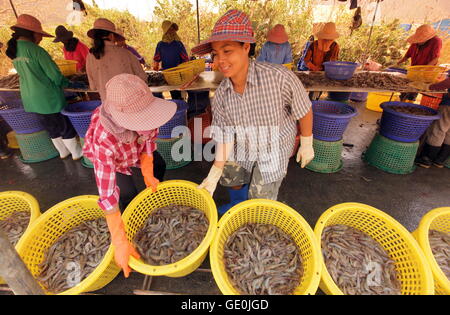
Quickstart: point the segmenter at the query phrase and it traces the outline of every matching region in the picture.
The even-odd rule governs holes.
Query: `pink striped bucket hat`
[[[192,49],[192,54],[202,55],[211,52],[211,43],[217,41],[234,41],[248,43],[255,43],[254,34],[250,19],[244,12],[234,9],[230,10],[217,21],[212,32],[211,36]]]
[[[177,107],[176,103],[159,98],[154,97],[148,86],[143,80],[136,76],[131,74],[121,74],[112,78],[106,85],[106,101],[101,104],[110,113],[116,123],[129,130],[138,131],[152,130],[158,128],[168,122],[175,114]]]

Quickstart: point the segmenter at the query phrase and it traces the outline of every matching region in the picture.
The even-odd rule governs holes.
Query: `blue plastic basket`
[[[383,109],[383,113],[380,124],[380,134],[389,139],[402,142],[414,142],[419,140],[420,138],[426,131],[433,121],[441,118],[437,111],[428,107],[409,103],[399,102],[386,102],[381,104],[381,108]],[[433,116],[422,116],[411,114],[397,112],[390,108],[392,106],[400,106],[420,108],[425,110],[433,114]]]
[[[341,140],[344,133],[351,118],[357,115],[357,111],[352,107],[344,103],[331,101],[313,101],[312,104],[314,120],[313,123],[313,130],[314,138],[324,141],[336,142]]]
[[[164,139],[168,139],[172,138],[172,131],[175,127],[182,126],[186,126],[187,128],[187,115],[188,105],[185,101],[181,100],[171,100],[177,104],[177,110],[175,114],[170,121],[169,121],[164,125],[159,128],[158,137]]]
[[[61,113],[69,118],[72,124],[80,137],[84,138],[87,131],[89,127],[92,115],[94,111],[97,107],[101,105],[101,101],[96,100],[92,101],[80,102],[67,105]]]
[[[357,63],[352,62],[336,61],[332,61],[328,62],[324,62],[323,64],[325,69],[325,73],[328,78],[330,79],[339,80],[347,80],[351,78],[359,64]]]
[[[3,104],[0,104],[0,115],[17,134],[26,134],[38,132],[44,130],[44,127],[41,123],[38,116],[34,113],[25,112],[23,105],[21,100],[10,100]]]
[[[368,93],[366,92],[354,92],[350,94],[350,99],[357,102],[362,102],[366,101],[368,97]]]
[[[401,68],[392,67],[388,68],[384,71],[389,72],[394,72],[401,73],[406,75],[407,74],[407,70],[402,68]]]

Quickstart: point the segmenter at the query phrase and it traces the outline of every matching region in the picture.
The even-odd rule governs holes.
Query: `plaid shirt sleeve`
[[[106,211],[110,210],[118,204],[120,195],[120,190],[116,183],[116,174],[111,152],[101,150],[101,159],[94,160],[94,171],[98,189],[100,197],[98,203],[101,208]]]
[[[287,75],[284,80],[283,85],[283,90],[282,90],[284,102],[287,106],[290,106],[292,114],[295,120],[298,120],[304,117],[310,110],[312,106],[309,96],[300,80],[296,76],[293,71],[286,71]]]
[[[231,126],[233,126],[227,118],[224,108],[224,104],[225,100],[224,93],[226,93],[223,88],[221,90],[220,85],[215,94],[212,105],[212,110],[213,118],[211,128],[210,135],[215,142],[220,143],[229,143],[234,142],[234,133]]]

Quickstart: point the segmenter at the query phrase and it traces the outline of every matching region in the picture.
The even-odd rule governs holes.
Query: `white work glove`
[[[312,135],[308,137],[300,137],[300,145],[301,145],[298,151],[296,158],[297,163],[301,163],[301,167],[303,168],[311,162],[314,158],[313,140],[313,136]]]
[[[223,169],[219,168],[214,165],[213,165],[208,175],[198,187],[198,189],[206,189],[211,195],[212,196],[217,186],[217,184],[223,172]]]

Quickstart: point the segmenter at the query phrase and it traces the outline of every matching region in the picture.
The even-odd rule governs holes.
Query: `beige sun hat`
[[[145,82],[137,76],[130,74],[119,74],[111,79],[106,85],[106,99],[102,104],[106,111],[111,114],[115,122],[124,128],[134,131],[152,130],[158,128],[168,122],[174,115],[178,107],[175,102],[165,100],[154,96]]]
[[[98,18],[94,23],[94,24],[93,28],[88,31],[87,34],[90,38],[94,38],[94,34],[95,30],[103,30],[111,32],[121,37],[124,37],[120,34],[119,34],[114,23],[109,20],[105,18]]]
[[[428,24],[424,24],[417,28],[417,29],[414,35],[413,35],[407,39],[407,42],[411,44],[422,43],[427,41],[436,36],[437,32],[436,31],[432,26]]]
[[[177,24],[172,22],[168,20],[164,20],[162,24],[163,34],[166,34],[168,30],[173,26],[171,25],[174,25],[176,29],[177,32],[178,30],[178,26]]]
[[[331,22],[328,22],[322,27],[320,31],[318,31],[315,35],[318,39],[333,40],[338,39],[336,38],[340,37],[340,34],[337,32],[335,23]]]
[[[17,23],[10,28],[14,30],[17,28],[28,30],[37,33],[41,34],[45,37],[54,37],[54,36],[48,33],[43,30],[41,22],[36,18],[30,15],[26,14],[21,14],[17,19]]]

